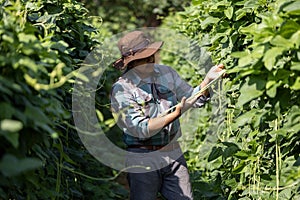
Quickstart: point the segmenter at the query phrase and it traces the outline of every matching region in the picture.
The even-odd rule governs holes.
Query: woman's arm
[[[171,123],[179,117],[180,117],[183,110],[182,110],[185,106],[186,102],[186,98],[184,98],[180,101],[182,102],[176,106],[175,111],[163,116],[154,118],[150,118],[148,122],[148,130],[150,135],[153,135],[160,131],[163,128]]]

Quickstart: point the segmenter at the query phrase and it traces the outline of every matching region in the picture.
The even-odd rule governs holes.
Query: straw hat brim
[[[131,62],[135,60],[137,60],[141,59],[146,58],[154,54],[160,49],[163,44],[163,42],[161,41],[157,42],[155,42],[146,47],[144,50],[136,52],[134,55],[131,55],[125,58],[124,59],[124,66],[126,66]]]

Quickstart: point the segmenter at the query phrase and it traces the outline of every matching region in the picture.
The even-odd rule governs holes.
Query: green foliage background
[[[236,1],[224,0],[220,1],[210,0],[196,1],[183,12],[179,12],[165,20],[166,26],[172,26],[180,32],[198,41],[199,45],[207,49],[211,54],[213,63],[222,63],[226,66],[229,77],[222,81],[221,86],[215,92],[215,108],[209,107],[202,113],[203,119],[190,119],[199,125],[196,129],[192,126],[186,129],[196,133],[192,137],[188,134],[185,139],[189,144],[187,155],[190,168],[193,173],[195,192],[196,198],[207,199],[299,199],[299,177],[300,173],[299,162],[299,136],[300,129],[299,122],[299,95],[300,25],[300,1],[256,1],[252,0]],[[189,70],[184,70],[168,58],[168,61],[193,82],[193,78],[189,76]],[[190,66],[195,72],[199,71],[198,66]]]
[[[114,172],[102,165],[86,151],[72,125],[71,100],[72,86],[77,70],[89,52],[98,44],[98,30],[92,25],[94,18],[88,18],[88,11],[82,4],[75,1],[54,1],[2,1],[0,9],[1,16],[0,37],[1,42],[0,49],[0,86],[1,94],[0,101],[1,107],[0,120],[1,126],[0,135],[1,139],[0,182],[0,199],[82,199],[90,197],[94,199],[124,199],[128,192],[117,183],[109,181],[106,177],[112,177]],[[96,105],[104,105],[99,99]],[[106,95],[106,91],[101,89],[102,95]]]
[[[191,56],[195,62],[191,64],[173,54],[162,53],[162,62],[175,68],[181,76],[194,85],[198,84],[205,74],[205,69],[198,67],[203,65],[210,66],[214,63],[224,63],[228,76],[213,89],[212,103],[198,111],[201,117],[192,113],[182,120],[184,124],[183,146],[191,174],[195,199],[300,199],[300,143],[300,104],[299,96],[300,86],[300,0],[245,0],[141,1],[82,1],[82,3],[72,0],[26,1],[2,1],[0,9],[0,139],[0,199],[128,199],[128,191],[116,178],[119,173],[104,166],[88,153],[82,144],[74,128],[71,110],[71,98],[75,76],[86,82],[86,77],[80,76],[77,72],[87,55],[107,37],[120,32],[144,26],[160,26],[174,29],[190,38],[210,54],[211,62],[203,63],[203,57],[197,49]],[[111,122],[108,99],[111,83],[118,75],[112,68],[105,72],[102,88],[97,89],[96,108],[101,126],[113,140],[118,140],[120,132]]]

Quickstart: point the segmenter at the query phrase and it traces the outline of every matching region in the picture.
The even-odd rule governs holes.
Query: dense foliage
[[[300,187],[300,146],[299,141],[300,133],[300,101],[299,97],[300,83],[300,6],[299,1],[265,0],[260,1],[252,0],[237,1],[233,0],[194,0],[192,6],[188,7],[185,11],[168,18],[164,23],[168,26],[172,25],[175,29],[198,41],[199,45],[206,48],[211,54],[213,63],[225,63],[229,77],[222,82],[222,87],[218,88],[213,99],[214,106],[207,106],[205,110],[201,111],[201,119],[194,119],[190,117],[189,123],[194,122],[193,126],[187,127],[185,139],[189,143],[186,155],[193,175],[196,198],[215,199],[298,199]],[[185,76],[193,82],[195,74],[192,74],[178,66],[179,60],[172,64]],[[199,71],[198,66],[191,66],[192,70]]]
[[[104,178],[113,176],[112,170],[103,166],[86,151],[72,125],[71,110],[71,101],[72,83],[77,70],[86,56],[98,42],[95,38],[98,30],[89,24],[88,11],[79,3],[75,1],[64,1],[53,0],[49,1],[1,1],[0,14],[0,87],[1,92],[0,103],[1,110],[0,115],[0,135],[1,139],[0,150],[0,199],[80,199],[84,198],[107,199],[123,199],[127,192],[115,183]]]
[[[164,17],[168,16],[169,13],[178,11],[183,9],[183,7],[188,5],[191,1],[183,0],[154,0],[150,1],[140,0],[112,0],[94,1],[82,0],[90,11],[92,15],[99,16],[101,17],[103,22],[101,30],[102,34],[107,34],[107,32],[111,32],[115,34],[125,31],[132,30],[136,28],[147,27],[156,27],[160,25]]]

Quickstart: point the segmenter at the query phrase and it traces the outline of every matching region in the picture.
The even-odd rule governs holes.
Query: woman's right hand
[[[181,100],[180,104],[177,105],[175,111],[178,116],[182,116],[180,115],[182,114],[192,106],[193,105],[186,101],[187,100],[186,96],[185,98],[184,96]]]

